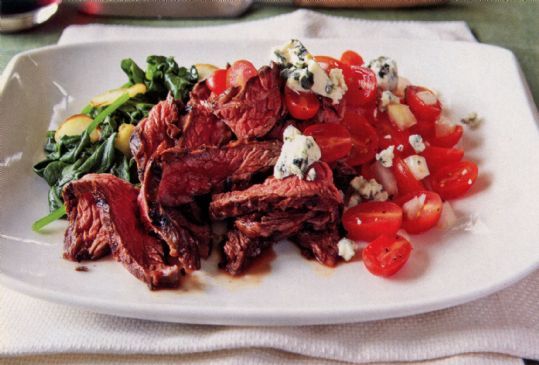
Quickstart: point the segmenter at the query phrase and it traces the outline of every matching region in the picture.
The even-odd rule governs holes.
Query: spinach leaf
[[[62,174],[63,170],[68,164],[62,161],[53,161],[46,166],[43,170],[42,177],[46,180],[49,185],[50,186],[51,186],[55,185],[58,180],[62,177]]]
[[[165,99],[170,91],[176,99],[180,99],[185,102],[188,99],[189,93],[194,85],[198,80],[198,74],[194,66],[187,68],[178,66],[173,57],[169,57],[154,55],[147,57],[147,66],[143,81],[136,82],[144,82],[148,90],[145,96],[147,100],[151,100],[155,104],[157,101]],[[138,70],[143,71],[130,59],[126,59],[122,61],[122,68],[132,82],[140,79],[141,74]],[[133,70],[136,70],[136,76]]]
[[[63,136],[60,141],[55,141],[55,130],[48,131],[44,145],[45,159],[33,165],[33,171],[50,185],[48,200],[51,214],[38,221],[35,226],[40,228],[65,214],[61,193],[66,184],[89,173],[111,173],[133,184],[139,184],[135,160],[115,149],[114,143],[120,124],[127,123],[135,125],[147,116],[152,107],[171,93],[176,98],[187,102],[191,89],[198,80],[198,75],[195,67],[179,67],[173,57],[153,55],[148,57],[145,71],[130,58],[122,60],[121,67],[129,81],[121,87],[128,87],[137,83],[144,83],[147,89],[146,93],[130,98],[126,92],[109,106],[95,107],[89,104],[80,112],[92,118],[94,122],[79,136]],[[100,138],[96,143],[91,141],[90,134],[98,127]]]
[[[139,83],[143,83],[145,78],[145,74],[144,72],[132,59],[128,58],[121,61],[121,68],[127,75],[129,79],[129,82],[133,84]]]
[[[61,197],[61,189],[58,185],[54,185],[56,186],[52,186],[49,190],[48,197],[48,203],[49,209],[51,212],[56,210],[59,208],[64,206],[63,201]]]

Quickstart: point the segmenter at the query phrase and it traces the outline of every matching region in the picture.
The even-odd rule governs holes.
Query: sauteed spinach
[[[65,212],[61,192],[66,184],[89,173],[110,173],[134,184],[138,183],[134,160],[127,154],[118,149],[119,137],[128,138],[130,134],[124,135],[119,130],[122,124],[135,125],[147,115],[152,107],[172,93],[175,98],[187,101],[190,91],[199,78],[195,67],[179,67],[173,57],[168,57],[152,55],[147,58],[146,70],[141,69],[131,58],[122,60],[121,67],[128,77],[128,82],[119,89],[113,90],[94,98],[79,114],[70,118],[78,118],[89,123],[87,127],[78,133],[59,133],[53,130],[48,132],[44,147],[45,159],[34,165],[33,170],[49,184],[48,204],[51,214],[35,223],[33,229],[38,230],[47,224],[61,217]],[[134,84],[138,88],[136,93],[132,92]]]

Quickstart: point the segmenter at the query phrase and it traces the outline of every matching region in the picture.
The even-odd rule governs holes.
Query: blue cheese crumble
[[[344,259],[346,261],[348,261],[352,259],[355,255],[355,246],[354,241],[351,240],[347,238],[343,238],[338,241],[337,247],[338,245],[338,255]]]
[[[283,137],[284,141],[279,158],[274,168],[274,176],[279,179],[294,175],[302,179],[308,171],[307,179],[312,182],[316,177],[316,172],[312,168],[309,172],[309,167],[315,162],[320,160],[321,156],[321,152],[319,147],[311,136],[305,136],[296,128],[290,125],[284,130]]]
[[[291,89],[298,92],[312,92],[325,97],[331,98],[334,104],[338,104],[348,89],[341,69],[335,68],[329,71],[329,76],[314,59],[312,55],[299,40],[293,39],[280,47],[274,48],[272,58],[273,61],[284,66],[282,74],[287,80],[286,84]]]
[[[397,89],[399,77],[398,76],[398,70],[396,62],[392,59],[384,56],[382,56],[369,62],[368,67],[375,73],[378,83],[378,87],[382,90],[394,91]]]
[[[351,180],[350,185],[358,196],[360,200],[366,200],[385,201],[389,198],[388,193],[384,190],[382,185],[378,183],[375,179],[366,180],[363,176],[358,176]]]
[[[388,167],[386,168],[392,167],[393,163],[395,145],[392,145],[376,154],[376,160],[380,162],[383,167]]]
[[[413,134],[409,136],[409,142],[412,147],[416,153],[420,153],[424,151],[426,147],[421,136],[417,134]]]
[[[388,105],[393,104],[400,104],[400,98],[395,95],[390,91],[386,90],[381,93],[378,105],[379,110],[383,112],[384,111],[386,111]]]
[[[465,117],[461,119],[461,123],[465,124],[466,125],[472,129],[474,129],[478,128],[482,121],[482,117],[481,119],[476,112],[471,112],[473,113],[470,113]]]

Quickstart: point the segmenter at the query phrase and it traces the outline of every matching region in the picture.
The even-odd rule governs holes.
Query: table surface
[[[385,10],[377,9],[362,10],[344,9],[317,9],[323,13],[354,18],[389,20],[429,20],[433,21],[452,20],[461,20],[466,21],[479,41],[500,46],[512,50],[518,58],[529,85],[536,104],[539,100],[539,22],[537,18],[539,14],[539,1],[531,0],[515,0],[510,2],[478,1],[462,1],[451,1],[446,5],[435,7]],[[238,18],[226,19],[181,20],[177,19],[132,19],[108,17],[93,17],[78,13],[73,5],[63,5],[53,19],[41,26],[21,33],[0,35],[0,71],[2,71],[13,56],[22,51],[38,47],[55,44],[65,27],[72,24],[86,24],[91,23],[140,25],[162,27],[182,27],[224,24],[254,20],[285,13],[295,10],[289,6],[272,6],[255,4],[245,14]],[[526,360],[527,365],[539,364],[534,361]]]

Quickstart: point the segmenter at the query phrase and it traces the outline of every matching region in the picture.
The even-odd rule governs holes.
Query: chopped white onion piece
[[[425,193],[420,195],[421,196],[416,196],[415,197],[403,204],[402,208],[405,215],[406,213],[407,218],[411,220],[417,218],[417,217],[421,211],[425,203],[426,197]]]
[[[421,180],[430,175],[430,172],[426,160],[423,156],[416,155],[412,155],[405,158],[404,161],[408,167],[410,171],[414,176],[417,180]]]
[[[457,222],[457,218],[456,214],[454,210],[448,201],[445,201],[442,206],[442,210],[440,218],[437,224],[439,228],[444,229],[449,229],[453,227]]]
[[[428,91],[424,90],[426,91],[421,91],[416,94],[417,97],[426,105],[433,105],[437,103],[438,101],[437,97],[430,91]]]
[[[377,181],[382,185],[384,189],[389,195],[393,195],[397,194],[398,190],[396,180],[390,168],[383,167],[381,163],[377,161],[375,164],[375,176]]]

